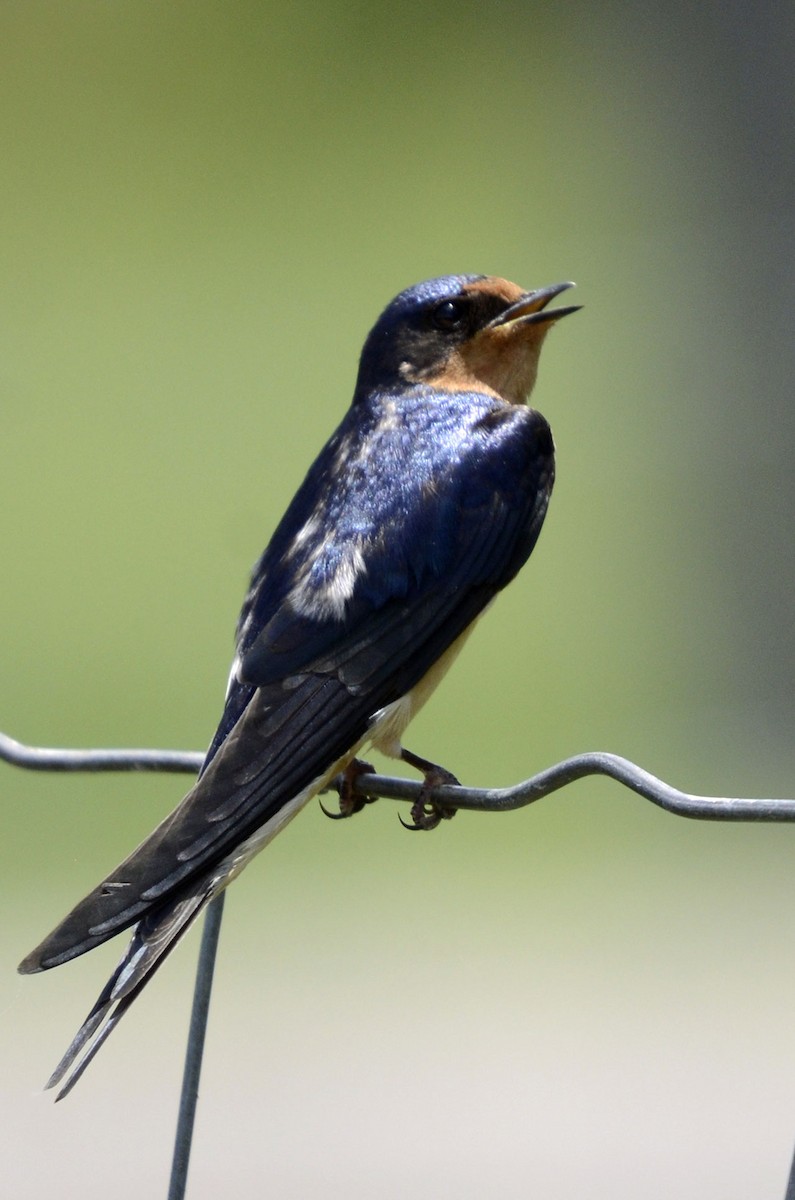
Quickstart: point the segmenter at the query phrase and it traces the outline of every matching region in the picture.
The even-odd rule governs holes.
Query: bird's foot
[[[326,816],[335,820],[348,818],[359,812],[368,804],[374,803],[379,797],[359,794],[354,792],[354,783],[360,776],[368,774],[375,774],[375,769],[370,763],[354,758],[348,765],[338,778],[339,811],[335,812],[329,810],[319,801],[321,809]]]
[[[423,773],[423,781],[419,797],[410,810],[410,822],[405,822],[400,816],[401,824],[410,831],[431,830],[437,827],[441,821],[451,819],[457,811],[455,807],[446,805],[431,797],[431,793],[440,786],[460,786],[460,782],[455,775],[443,768],[405,750],[401,752],[401,759]]]

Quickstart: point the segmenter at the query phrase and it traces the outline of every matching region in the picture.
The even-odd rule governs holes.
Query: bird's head
[[[361,359],[356,392],[357,398],[377,387],[422,384],[450,391],[486,391],[512,403],[524,403],[534,385],[541,345],[553,322],[577,310],[580,306],[549,309],[549,302],[574,284],[566,282],[527,292],[505,279],[489,276],[463,275],[435,278],[403,291],[389,304],[366,339]]]

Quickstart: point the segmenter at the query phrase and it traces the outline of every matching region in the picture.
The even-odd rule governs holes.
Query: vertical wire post
[[[793,1156],[787,1187],[784,1200],[795,1200],[795,1156]]]
[[[211,901],[205,916],[199,954],[183,1076],[168,1195],[168,1200],[183,1200],[185,1195],[198,1098],[201,1071],[213,977],[226,892],[222,891]]]

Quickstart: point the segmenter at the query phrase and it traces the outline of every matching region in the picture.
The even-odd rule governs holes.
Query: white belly
[[[400,758],[402,735],[410,722],[438,685],[458,655],[476,623],[476,618],[440,657],[415,687],[398,700],[377,711],[373,716],[367,743],[388,757]]]

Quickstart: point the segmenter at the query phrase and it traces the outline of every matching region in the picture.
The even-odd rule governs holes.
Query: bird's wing
[[[20,968],[26,972],[49,968],[87,951],[122,930],[208,872],[365,740],[372,715],[410,690],[516,572],[530,552],[540,530],[552,481],[551,447],[545,422],[527,409],[506,411],[496,435],[480,440],[447,471],[440,470],[422,487],[402,489],[400,510],[393,521],[380,514],[377,536],[363,548],[363,566],[341,615],[313,615],[311,590],[304,583],[300,611],[286,598],[248,641],[230,701],[245,704],[200,779],[173,813],[29,955]]]

